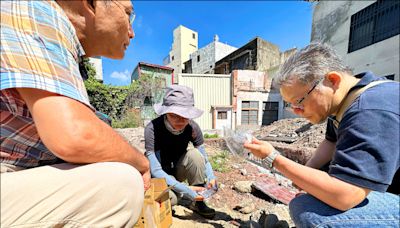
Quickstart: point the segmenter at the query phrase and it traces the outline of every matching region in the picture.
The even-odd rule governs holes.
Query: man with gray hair
[[[289,206],[291,216],[297,227],[311,227],[322,226],[334,227],[339,226],[358,227],[363,226],[376,227],[380,226],[391,227],[399,227],[399,196],[388,191],[399,191],[398,176],[400,154],[399,147],[399,83],[379,78],[370,72],[354,75],[350,69],[344,65],[340,59],[330,47],[324,44],[313,43],[298,52],[287,60],[274,80],[280,88],[281,95],[295,113],[307,119],[312,123],[320,123],[328,119],[326,136],[310,160],[304,166],[284,157],[267,142],[260,141],[254,138],[251,142],[243,145],[255,155],[261,158],[270,167],[276,169],[290,179],[300,188],[304,190],[307,194],[301,194],[292,200]],[[327,172],[318,170],[328,163],[329,165]]]
[[[40,0],[42,1],[1,1],[1,53],[0,114],[1,118],[0,145],[1,191],[1,227],[133,227],[139,217],[143,203],[145,189],[149,187],[150,175],[149,162],[139,150],[130,145],[108,125],[97,117],[87,95],[80,70],[84,57],[101,56],[121,60],[134,34],[132,24],[134,16],[132,2],[117,0],[92,0],[68,1]]]
[[[178,199],[185,197],[189,199],[193,202],[191,208],[201,215],[206,218],[212,218],[215,214],[215,210],[207,206],[204,202],[205,198],[201,193],[209,189],[209,191],[217,190],[217,182],[203,144],[204,142],[202,131],[198,125],[193,119],[201,116],[204,112],[194,107],[194,98],[192,89],[186,86],[178,85],[171,85],[166,88],[166,92],[162,103],[155,104],[154,108],[159,117],[151,121],[145,128],[145,143],[146,155],[150,162],[151,175],[157,178],[166,178],[167,184],[174,187],[170,193],[171,200],[173,205],[178,203]],[[187,150],[190,142],[195,148]],[[189,186],[182,182],[188,181]]]

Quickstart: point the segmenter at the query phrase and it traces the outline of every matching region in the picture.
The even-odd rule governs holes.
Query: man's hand
[[[144,189],[145,191],[149,189],[151,185],[151,177],[150,170],[147,171],[142,174],[142,176],[144,185]]]
[[[251,151],[255,156],[263,159],[264,158],[268,156],[274,149],[274,148],[270,143],[263,141],[261,141],[255,138],[253,138],[251,143],[245,143],[243,147]]]
[[[218,187],[216,179],[212,179],[208,184],[207,187],[208,189],[213,188],[217,189]]]

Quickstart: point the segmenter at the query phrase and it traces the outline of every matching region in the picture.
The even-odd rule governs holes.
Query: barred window
[[[358,50],[362,48],[394,36],[400,33],[400,22],[399,18],[400,12],[400,1],[391,1],[379,0],[351,16],[350,30],[350,34],[348,48],[348,53]]]
[[[258,123],[258,101],[242,101],[241,121],[241,124],[244,125],[257,125]]]

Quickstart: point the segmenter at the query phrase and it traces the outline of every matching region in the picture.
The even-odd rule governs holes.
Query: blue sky
[[[215,34],[219,35],[219,41],[239,48],[256,36],[260,37],[279,46],[282,51],[295,47],[302,48],[310,42],[311,32],[313,4],[305,1],[133,1],[136,17],[133,27],[136,35],[126,52],[124,60],[114,60],[103,57],[103,78],[105,84],[120,85],[126,85],[130,83],[130,74],[139,62],[147,62],[162,65],[162,61],[169,53],[173,37],[173,31],[177,26],[182,25],[198,32],[199,48],[203,47],[212,41]]]

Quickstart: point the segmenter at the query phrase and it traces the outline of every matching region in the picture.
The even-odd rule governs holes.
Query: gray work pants
[[[205,162],[204,158],[201,154],[197,149],[193,148],[188,150],[186,154],[181,157],[177,164],[177,173],[175,177],[178,181],[182,182],[183,181],[187,181],[190,186],[203,186],[206,182],[205,166]],[[170,191],[170,197],[172,205],[176,205],[180,196],[175,193],[174,191]]]

